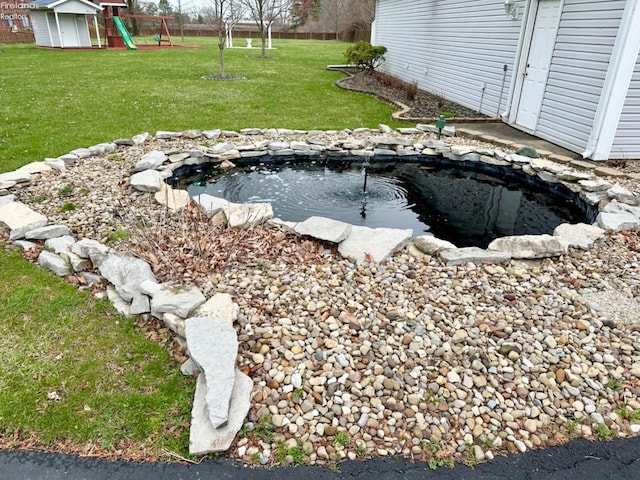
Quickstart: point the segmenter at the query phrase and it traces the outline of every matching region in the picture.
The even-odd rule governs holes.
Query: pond
[[[416,157],[397,159],[376,159],[366,163],[359,159],[330,159],[303,162],[292,158],[262,157],[259,163],[246,162],[229,171],[221,171],[211,164],[195,167],[181,167],[170,181],[176,187],[187,188],[191,197],[205,193],[237,203],[270,202],[277,218],[293,222],[302,221],[311,216],[322,216],[360,226],[412,229],[414,236],[430,234],[453,243],[458,247],[471,246],[485,247],[495,238],[512,235],[552,233],[555,227],[562,223],[592,222],[598,211],[580,200],[579,196],[559,183],[549,184],[537,177],[511,167],[493,166],[478,162],[457,162],[427,157]]]

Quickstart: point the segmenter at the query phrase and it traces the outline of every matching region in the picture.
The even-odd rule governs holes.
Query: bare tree
[[[229,24],[237,21],[242,15],[242,5],[240,0],[210,0],[209,8],[205,9],[206,13],[206,18],[216,27],[218,35],[218,44],[220,68],[220,72],[219,77],[223,78],[227,77],[225,70],[224,51],[226,46],[227,30]]]
[[[351,22],[347,14],[353,0],[322,0],[320,10],[320,16],[321,22],[325,24],[327,28],[335,32],[336,41],[339,40],[339,35],[341,31],[350,26]]]
[[[269,28],[278,20],[282,18],[289,13],[292,7],[292,0],[242,0],[247,9],[250,16],[254,21],[259,30],[261,41],[261,57],[266,57],[265,48],[266,50],[266,39]]]

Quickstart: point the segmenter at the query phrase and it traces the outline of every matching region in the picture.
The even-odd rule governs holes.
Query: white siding
[[[616,133],[609,158],[627,158],[636,159],[640,158],[640,57],[636,62],[634,71],[617,128]]]
[[[77,15],[75,19],[77,27],[79,40],[80,42],[80,46],[85,47],[91,47],[91,41],[87,19],[86,15]]]
[[[565,0],[540,115],[535,135],[577,152],[583,152],[587,146],[608,68],[611,55],[625,5],[625,0]]]
[[[49,33],[49,26],[47,20],[47,16],[46,12],[32,10],[30,12],[36,45],[39,46],[52,47],[51,40]]]
[[[57,25],[55,15],[53,12],[47,12],[47,17],[49,25],[49,30],[50,30],[53,42],[52,47],[61,47],[61,44]]]
[[[387,47],[386,61],[380,70],[411,82],[415,81],[421,89],[442,95],[446,98],[478,111],[482,97],[482,113],[492,116],[505,109],[521,23],[522,5],[520,19],[513,20],[506,16],[502,0],[427,0],[419,1],[391,0],[377,0],[375,36],[373,43]],[[486,87],[483,97],[481,88],[484,83]],[[503,65],[507,65],[507,72],[504,76]]]

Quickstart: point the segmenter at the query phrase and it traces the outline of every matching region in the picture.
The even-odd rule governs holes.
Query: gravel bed
[[[403,250],[384,263],[355,265],[321,243],[306,257],[294,254],[310,247],[287,235],[278,236],[271,251],[288,253],[280,258],[267,257],[255,246],[272,235],[258,228],[224,247],[241,253],[196,276],[190,272],[206,261],[196,248],[171,258],[172,245],[155,245],[154,273],[162,280],[176,280],[176,271],[183,272],[178,280],[198,286],[205,294],[230,293],[242,312],[236,326],[240,342],[239,367],[253,378],[255,386],[249,418],[230,455],[255,463],[307,461],[327,465],[346,459],[396,455],[428,461],[436,467],[452,460],[474,463],[508,452],[521,452],[567,441],[571,437],[603,438],[631,436],[640,432],[640,258],[640,240],[636,231],[612,234],[599,241],[590,251],[573,250],[563,257],[538,261],[446,267],[435,258]],[[152,195],[132,191],[126,183],[133,165],[145,151],[189,146],[189,141],[151,141],[143,147],[131,147],[114,154],[88,158],[60,175],[52,175],[15,192],[20,200],[48,216],[51,223],[65,223],[78,235],[111,242],[118,236],[112,232],[130,232],[134,236],[118,246],[148,257],[147,245],[155,243],[154,227],[183,242],[189,237],[179,223],[188,215],[167,213],[154,203]],[[225,228],[205,225],[201,239],[225,236]],[[64,203],[73,203],[78,209],[61,213]],[[182,260],[186,266],[174,268]]]

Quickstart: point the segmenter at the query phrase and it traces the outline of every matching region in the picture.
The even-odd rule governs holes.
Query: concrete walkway
[[[533,146],[536,150],[549,152],[576,160],[582,160],[581,155],[529,134],[514,128],[502,122],[485,122],[455,123],[453,122],[447,125],[455,126],[457,131],[461,129],[477,134],[479,140],[483,140],[482,136],[489,137],[519,144]],[[469,135],[464,136],[469,137]]]
[[[376,459],[360,462],[345,462],[338,465],[338,471],[332,471],[326,468],[301,466],[276,468],[252,467],[226,459],[207,460],[197,465],[154,463],[113,462],[100,459],[81,458],[76,456],[25,451],[0,451],[0,480],[161,480],[224,479],[263,480],[273,479],[286,480],[298,480],[310,478],[317,480],[357,479],[396,480],[426,480],[430,479],[447,480],[634,480],[640,478],[640,437],[606,442],[572,441],[564,445],[517,455],[498,457],[491,462],[480,464],[473,469],[461,464],[452,469],[444,467],[433,470],[424,463],[414,463],[401,459]]]

